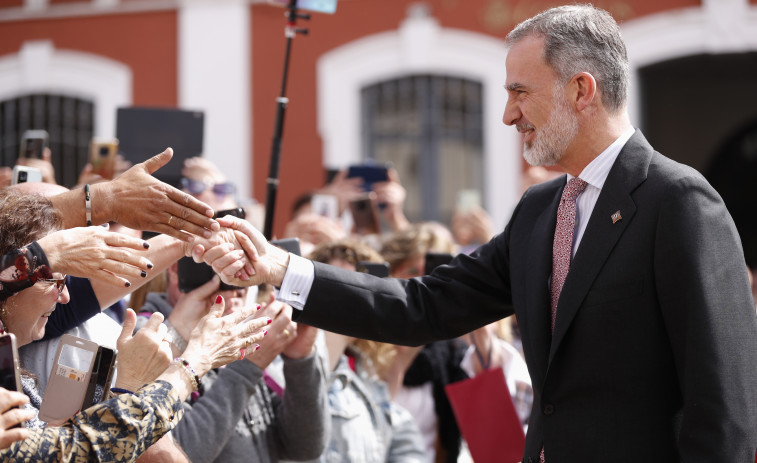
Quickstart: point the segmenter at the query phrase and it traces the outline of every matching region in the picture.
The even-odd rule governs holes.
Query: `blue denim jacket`
[[[386,384],[368,371],[358,358],[356,365],[357,372],[352,371],[346,356],[342,356],[334,371],[330,373],[328,396],[331,409],[332,423],[332,434],[327,449],[318,461],[324,463],[428,463],[428,458],[424,453],[421,435],[411,415],[403,408],[391,402]]]

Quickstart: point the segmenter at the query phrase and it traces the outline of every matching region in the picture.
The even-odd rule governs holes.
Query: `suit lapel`
[[[546,374],[548,354],[551,340],[550,325],[549,279],[552,271],[552,245],[556,223],[556,216],[562,191],[565,185],[565,177],[562,184],[555,190],[554,197],[549,206],[540,215],[534,225],[528,248],[527,275],[526,282],[527,306],[525,312],[527,319],[523,328],[530,333],[529,339],[534,357],[539,363],[538,373]],[[531,378],[535,383],[539,378]]]
[[[562,290],[557,310],[557,316],[549,356],[550,363],[589,290],[612,250],[635,215],[636,206],[631,196],[632,191],[646,179],[647,171],[653,150],[638,130],[622,149],[609,173],[590,218]],[[611,217],[616,211],[620,211],[622,219],[614,223]]]

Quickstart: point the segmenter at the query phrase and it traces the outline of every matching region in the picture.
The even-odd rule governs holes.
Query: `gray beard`
[[[536,137],[533,142],[524,144],[523,157],[532,166],[549,166],[557,164],[563,156],[567,148],[573,140],[578,130],[578,122],[576,117],[571,113],[565,97],[558,94],[556,89],[555,106],[544,126],[536,132]]]

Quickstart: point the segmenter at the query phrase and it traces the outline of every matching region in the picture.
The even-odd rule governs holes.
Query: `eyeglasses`
[[[230,195],[234,194],[236,189],[234,185],[228,182],[215,184],[206,183],[202,181],[186,178],[181,178],[181,187],[193,195],[198,195],[211,188],[213,192],[218,195]]]
[[[66,281],[67,275],[63,274],[52,274],[56,278],[48,279],[42,279],[42,281],[49,283],[55,284],[59,294],[61,294],[66,285]]]

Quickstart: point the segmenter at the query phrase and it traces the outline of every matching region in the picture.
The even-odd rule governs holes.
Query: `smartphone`
[[[0,387],[10,391],[14,391],[23,392],[19,372],[19,364],[16,339],[14,334],[10,333],[0,335]],[[16,424],[13,428],[21,427],[21,424]]]
[[[458,212],[465,214],[476,208],[481,208],[481,194],[478,190],[472,189],[466,189],[458,191],[457,195],[456,208]]]
[[[21,183],[32,182],[42,182],[42,175],[41,170],[37,168],[19,165],[15,165],[13,169],[11,182],[13,185]]]
[[[89,383],[83,402],[82,409],[88,408],[100,402],[106,397],[106,393],[110,388],[117,362],[117,350],[106,346],[98,346],[98,348]]]
[[[365,163],[367,164],[353,165],[348,168],[347,174],[347,178],[353,178],[358,177],[363,179],[363,184],[362,186],[365,191],[371,191],[373,188],[373,184],[376,183],[388,181],[388,170],[390,166],[389,164],[379,164]]]
[[[374,199],[374,195],[367,195],[357,200],[350,201],[349,206],[352,215],[354,226],[354,233],[361,235],[380,234],[380,225],[377,212],[377,208]]]
[[[70,418],[83,408],[84,399],[88,388],[94,362],[99,347],[97,343],[70,335],[64,334],[61,339],[55,358],[39,412],[39,419],[54,425],[58,425]]]
[[[90,145],[90,157],[89,161],[92,166],[92,172],[100,176],[105,179],[113,179],[115,174],[115,166],[119,143],[118,139],[93,139]]]
[[[314,214],[325,217],[338,222],[339,216],[339,204],[337,196],[326,194],[314,194],[311,199],[311,212]]]
[[[204,263],[197,263],[190,257],[184,257],[178,260],[178,282],[179,290],[184,293],[189,292],[206,283],[211,280],[215,273],[211,266]],[[239,207],[217,211],[212,218],[217,218],[231,215],[245,220],[246,214],[244,209]],[[219,288],[220,291],[239,289],[237,286],[229,285],[222,281]]]
[[[11,333],[0,335],[0,387],[12,391],[22,391],[19,371],[19,367],[17,347],[15,335]]]
[[[383,262],[379,263],[375,262],[359,261],[356,266],[356,271],[366,273],[382,278],[388,277],[390,274],[390,267],[387,262]]]
[[[270,243],[300,257],[301,255],[300,242],[299,238],[286,238],[284,239],[274,240]]]
[[[229,215],[242,219],[246,219],[246,214],[245,210],[241,207],[232,208],[218,211],[214,212],[213,218],[215,219]]]
[[[297,0],[296,3],[297,8],[300,9],[323,13],[333,14],[336,10],[337,0]],[[286,7],[290,4],[290,0],[268,0],[270,4]]]
[[[454,257],[452,254],[446,253],[427,253],[425,256],[425,274],[427,275],[431,273],[434,269],[442,265],[445,265],[450,263]]]
[[[44,148],[49,147],[49,135],[47,131],[43,130],[27,130],[22,134],[19,156],[19,158],[31,158],[42,159]]]

